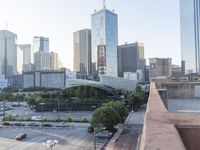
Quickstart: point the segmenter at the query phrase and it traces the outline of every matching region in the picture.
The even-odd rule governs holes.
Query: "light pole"
[[[44,146],[51,149],[52,150],[55,145],[59,143],[58,140],[47,140],[46,143],[43,143]]]
[[[58,97],[58,103],[57,110],[58,116],[58,120],[60,120],[60,113],[59,115],[60,107],[60,96],[61,92],[60,89],[57,97]]]
[[[3,121],[5,124],[5,99],[3,99]]]
[[[96,150],[96,132],[97,128],[94,128],[93,137],[94,146],[94,150]]]
[[[42,129],[43,127],[43,116],[44,108],[43,108],[45,104],[46,103],[39,103],[40,106],[41,104],[41,111],[42,111],[41,115],[41,119]]]

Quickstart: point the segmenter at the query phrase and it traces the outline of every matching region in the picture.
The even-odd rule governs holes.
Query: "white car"
[[[40,116],[33,116],[32,115],[31,120],[36,121],[41,121],[42,119],[42,117]]]

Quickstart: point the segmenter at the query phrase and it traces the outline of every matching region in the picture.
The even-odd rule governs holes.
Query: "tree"
[[[37,96],[35,100],[36,104],[39,105],[39,103],[43,103],[44,101],[44,100],[41,96]]]
[[[142,103],[143,99],[142,101],[141,97],[139,97],[139,96],[132,93],[133,94],[129,94],[128,99],[129,104],[134,111],[136,109],[139,108]]]
[[[111,101],[111,102],[103,104],[104,107],[111,107],[112,108],[118,113],[120,118],[120,122],[117,123],[123,123],[127,117],[128,115],[128,111],[125,107],[125,105],[123,101],[117,101],[115,102]]]
[[[95,127],[101,128],[104,127],[109,130],[113,130],[115,125],[117,125],[118,124],[120,120],[119,113],[116,112],[113,108],[109,107],[103,107],[96,109],[93,114],[92,119],[92,125]]]

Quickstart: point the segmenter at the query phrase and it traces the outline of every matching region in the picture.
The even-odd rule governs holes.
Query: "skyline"
[[[42,2],[38,0],[31,0],[27,1],[23,0],[14,1],[10,0],[4,1],[0,0],[1,4],[0,9],[0,29],[6,29],[6,22],[8,22],[8,29],[18,35],[18,44],[32,44],[33,36],[42,36],[49,37],[50,50],[58,53],[64,66],[70,69],[73,69],[73,32],[86,28],[91,28],[91,15],[94,11],[94,9],[99,10],[103,7],[103,0],[89,0],[85,2],[83,8],[82,0],[78,0],[69,2],[62,0],[55,1],[51,0],[43,0]],[[125,3],[112,0],[106,1],[107,9],[112,10],[113,8],[118,15],[119,31],[119,41],[118,45],[124,44],[125,42],[132,43],[136,41],[144,43],[145,49],[145,57],[147,60],[151,57],[167,57],[172,58],[174,64],[180,64],[181,60],[180,57],[181,53],[180,44],[180,34],[179,11],[179,1],[168,0],[170,1],[155,0],[154,3],[148,2],[144,0],[129,0]],[[44,7],[43,6],[48,4],[48,6]]]

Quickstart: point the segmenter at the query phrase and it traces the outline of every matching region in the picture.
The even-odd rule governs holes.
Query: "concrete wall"
[[[200,91],[196,90],[196,92],[197,92],[195,95],[195,86],[200,86],[200,82],[169,82],[167,83],[161,83],[161,87],[165,89],[167,89],[168,94],[168,98],[175,99],[185,99],[200,98],[200,97],[197,97],[198,94],[197,93],[200,92]]]

